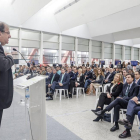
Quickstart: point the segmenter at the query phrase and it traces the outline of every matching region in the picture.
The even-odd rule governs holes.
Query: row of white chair
[[[58,93],[59,93],[60,97],[60,101],[62,98],[62,90],[64,94],[64,98],[66,94],[69,100],[69,94],[68,96],[69,92],[68,94],[68,89],[56,89],[55,92],[55,99],[57,97]],[[73,88],[73,92],[74,94],[74,89],[76,89],[76,97],[78,98],[81,93],[80,91],[82,91],[85,97],[85,95],[84,88],[82,87],[75,87]],[[59,91],[59,92],[58,92],[58,91]]]

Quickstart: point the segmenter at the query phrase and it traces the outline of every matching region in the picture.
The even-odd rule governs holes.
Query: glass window
[[[87,62],[89,62],[89,53],[87,52],[77,52],[77,63],[80,65],[82,65],[83,61],[86,65]]]
[[[65,64],[71,64],[72,61],[74,61],[75,53],[75,51],[62,51],[61,54],[61,63],[63,64],[67,63]]]
[[[58,50],[57,50],[43,49],[43,64],[51,64],[58,63],[58,57],[59,56],[58,52],[59,54]]]
[[[31,60],[39,60],[39,56],[40,54],[39,49],[35,48],[22,48],[21,51],[22,55],[26,58],[24,59]]]
[[[9,53],[12,54],[13,58],[14,59],[18,59],[19,57],[19,56],[18,52],[14,51],[13,52],[13,48],[16,48],[14,49],[18,50],[18,47],[14,47],[5,46],[3,48],[5,53]]]

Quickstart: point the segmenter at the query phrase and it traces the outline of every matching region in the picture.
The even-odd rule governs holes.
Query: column
[[[92,59],[92,40],[89,40],[89,62],[91,65]]]
[[[131,60],[134,60],[134,47],[131,47]]]
[[[21,52],[22,45],[22,41],[21,34],[22,30],[23,29],[19,28],[19,52]],[[19,55],[19,59],[22,59],[20,53]]]
[[[112,64],[115,65],[115,44],[113,44],[112,55]]]
[[[40,64],[43,64],[43,32],[41,30],[41,34],[40,45]]]
[[[125,46],[122,46],[122,61],[125,61]]]
[[[78,66],[77,57],[78,45],[78,38],[76,36],[75,41],[75,65]]]
[[[59,38],[59,64],[61,64],[61,57],[62,45],[62,35],[60,33]]]
[[[140,47],[139,49],[139,62],[140,60]]]
[[[101,53],[101,59],[104,60],[104,42],[102,42],[102,46]]]

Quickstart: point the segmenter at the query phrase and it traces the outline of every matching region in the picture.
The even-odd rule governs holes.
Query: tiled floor
[[[96,97],[94,96],[93,95],[84,97],[82,94],[77,100],[76,97],[71,98],[73,99],[69,99],[63,98],[60,102],[58,97],[52,101],[46,101],[46,109],[47,115],[48,115],[53,118],[57,121],[75,134],[79,137],[84,140],[104,140],[102,139],[111,140],[119,140],[118,135],[123,132],[124,128],[123,126],[120,126],[120,130],[119,130],[115,132],[110,132],[110,128],[114,125],[112,124],[104,121],[102,122],[93,122],[93,118],[94,120],[96,117],[91,111],[91,109],[95,108],[95,105]],[[140,137],[140,136],[138,133],[138,126],[136,126],[136,121],[135,123],[132,132],[132,137],[128,139],[131,140],[138,140]]]

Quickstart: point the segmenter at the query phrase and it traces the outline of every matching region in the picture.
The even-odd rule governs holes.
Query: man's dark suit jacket
[[[10,107],[13,99],[13,79],[11,67],[14,65],[14,61],[12,57],[13,56],[8,55],[10,56],[5,56],[4,51],[1,45],[0,46],[0,109],[5,109]]]
[[[108,82],[112,82],[114,78],[115,74],[116,73],[112,72],[108,79]]]
[[[121,93],[120,92],[120,97],[121,97],[126,100],[128,101],[134,97],[138,95],[139,90],[139,86],[134,82],[133,83],[128,94],[128,97],[125,96],[126,90],[128,86],[128,85],[126,82],[123,86],[123,89]]]
[[[62,81],[63,86],[61,87],[64,89],[68,89],[69,81],[70,79],[69,74],[65,73],[65,74]],[[58,83],[60,83],[62,78],[62,73],[61,73]]]
[[[56,73],[52,82],[53,84],[54,81],[58,82],[58,81],[60,77],[61,76],[57,73]],[[49,84],[51,84],[51,81],[53,77],[53,72],[50,76],[48,85]]]
[[[92,75],[91,71],[88,71],[86,75],[87,75],[86,80],[88,79],[92,79]]]

